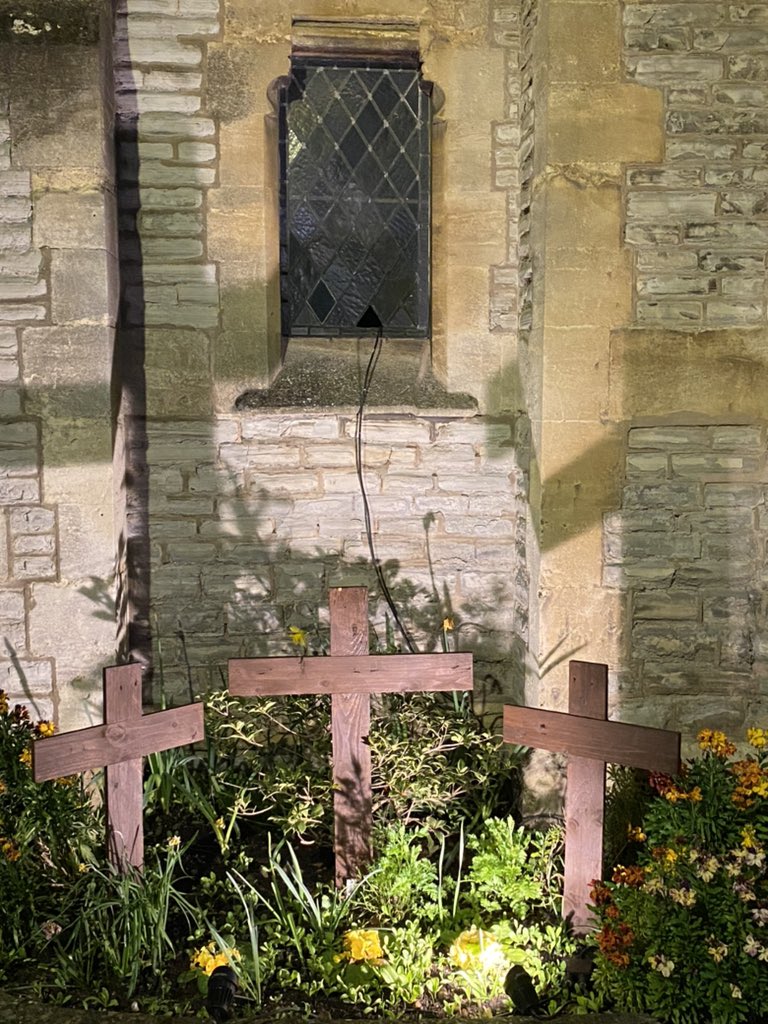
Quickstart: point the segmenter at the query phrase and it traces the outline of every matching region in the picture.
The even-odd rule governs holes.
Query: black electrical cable
[[[381,592],[391,612],[394,621],[410,653],[417,653],[417,649],[401,619],[395,604],[375,550],[369,502],[365,485],[363,469],[363,429],[364,414],[370,388],[378,361],[383,347],[383,335],[381,326],[379,326],[363,379],[355,426],[355,464],[363,505],[365,530],[372,563]]]

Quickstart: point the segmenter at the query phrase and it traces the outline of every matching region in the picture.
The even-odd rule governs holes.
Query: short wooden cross
[[[569,714],[505,705],[503,733],[506,742],[568,754],[565,807],[565,854],[563,916],[572,920],[573,932],[582,934],[590,930],[591,916],[587,903],[591,881],[603,877],[603,829],[606,763],[614,763],[672,774],[680,770],[680,733],[627,724],[607,720],[607,666],[572,660],[569,665]]]
[[[202,704],[191,704],[142,716],[141,687],[141,669],[138,663],[104,669],[104,725],[77,730],[38,740],[32,746],[34,780],[38,782],[105,767],[105,781],[108,857],[117,868],[124,871],[130,866],[141,870],[144,856],[143,821],[143,786],[142,759],[145,755],[199,741],[205,735]]]
[[[322,694],[331,694],[334,803],[334,840],[337,884],[341,885],[363,872],[371,857],[370,842],[372,823],[371,761],[368,737],[370,726],[370,695],[374,693],[472,689],[472,654],[396,655],[368,655],[369,637],[366,588],[334,588],[330,593],[330,657],[234,659],[229,661],[229,692],[236,696]]]

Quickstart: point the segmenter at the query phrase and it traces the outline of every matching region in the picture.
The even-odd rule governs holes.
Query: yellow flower
[[[442,622],[442,629],[447,632],[455,630],[454,621],[452,617],[445,617]]]
[[[55,726],[53,722],[48,720],[42,720],[35,726],[35,733],[42,738],[53,736],[55,732]]]
[[[167,845],[169,850],[174,850],[179,848],[181,841],[179,835],[175,835],[167,839]]]
[[[82,874],[86,873],[90,870],[88,865],[83,862],[78,862],[78,872]]]
[[[728,946],[723,943],[717,943],[719,944],[709,946],[707,950],[708,953],[716,963],[720,963],[728,953]]]
[[[190,961],[190,968],[200,970],[209,977],[217,967],[230,965],[230,960],[241,960],[241,955],[237,947],[227,947],[223,950],[217,950],[216,943],[212,942],[195,951]]]
[[[291,642],[294,646],[305,648],[309,645],[308,644],[306,632],[302,629],[294,626],[290,626],[288,631]]]
[[[9,705],[7,693],[4,690],[0,689],[0,714],[7,714]]]
[[[373,929],[369,930],[358,929],[346,932],[343,937],[344,949],[344,954],[349,960],[354,961],[377,960],[383,958],[383,952],[380,942],[378,931]]]
[[[32,758],[32,754],[30,748],[26,747],[19,756],[19,761],[27,767],[31,766]]]
[[[672,900],[682,906],[690,907],[696,904],[696,894],[693,890],[671,888],[669,891],[669,895]]]
[[[628,840],[636,842],[642,842],[646,840],[646,835],[640,826],[628,826]]]
[[[0,837],[0,850],[9,862],[17,861],[21,855],[20,850],[12,840],[7,839]]]
[[[698,742],[701,749],[706,752],[711,752],[716,756],[724,759],[735,752],[735,746],[722,731],[705,729],[698,734]]]
[[[748,825],[743,828],[741,833],[742,837],[741,846],[746,849],[756,849],[758,845],[755,833],[754,826]]]
[[[749,728],[747,731],[747,740],[750,745],[757,749],[763,749],[768,743],[768,730],[760,728]]]
[[[218,817],[214,823],[214,827],[220,831],[222,831],[225,827],[225,822],[223,817]]]
[[[494,936],[488,932],[474,926],[470,929],[461,932],[450,947],[448,955],[450,961],[457,967],[465,970],[470,969],[490,971],[496,969],[502,969],[506,967],[506,958],[502,948]]]

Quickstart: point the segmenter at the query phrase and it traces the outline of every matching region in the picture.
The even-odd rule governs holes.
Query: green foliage
[[[0,691],[0,903],[3,909],[0,920],[0,979],[26,958],[37,956],[60,926],[58,920],[72,884],[76,882],[81,870],[93,862],[104,833],[100,814],[94,809],[78,778],[63,778],[40,784],[34,783],[31,767],[31,748],[36,739],[53,731],[51,723],[44,721],[33,724],[25,708],[19,705],[11,709],[4,691]]]
[[[533,838],[530,832],[516,825],[512,818],[501,819],[490,818],[478,837],[470,836],[466,846],[475,851],[468,873],[469,899],[477,914],[503,916],[519,920],[530,914],[531,907],[542,903],[544,892],[544,882],[539,869],[548,860],[542,849],[549,840],[560,841],[559,830],[553,830],[544,837]]]
[[[367,876],[365,885],[361,887],[357,900],[360,910],[366,912],[377,927],[392,927],[406,924],[410,920],[434,920],[438,915],[438,871],[436,865],[422,853],[428,839],[428,831],[422,827],[408,831],[404,823],[398,823],[377,834],[383,838],[383,847],[376,861],[376,870]]]
[[[768,997],[768,877],[766,873],[766,846],[768,842],[768,757],[764,730],[749,730],[753,752],[734,760],[735,748],[722,733],[700,733],[701,756],[688,762],[680,778],[655,777],[656,795],[647,809],[637,866],[615,868],[611,883],[596,885],[593,894],[600,926],[594,937],[598,948],[597,985],[622,1009],[648,1013],[669,1024],[732,1024],[762,1020]]]
[[[155,851],[141,873],[131,870],[121,873],[112,868],[93,867],[83,874],[70,892],[62,918],[68,922],[53,940],[55,960],[44,990],[50,999],[61,995],[67,1001],[73,991],[79,992],[84,1003],[88,1003],[90,992],[104,987],[124,1003],[134,997],[140,985],[144,993],[162,991],[164,966],[175,956],[175,936],[187,933],[197,909],[179,889],[180,850],[175,836],[163,852]]]
[[[627,766],[609,765],[607,770],[608,784],[604,822],[604,864],[610,866],[620,863],[633,863],[637,848],[629,837],[630,829],[644,820],[645,814],[653,795],[649,785],[647,773]]]
[[[377,821],[385,825],[403,821],[408,827],[421,824],[428,828],[436,849],[440,835],[458,835],[460,828],[471,831],[492,815],[513,813],[517,808],[520,790],[520,757],[495,731],[476,714],[470,694],[451,696],[439,693],[415,693],[407,695],[385,695],[373,704],[370,738],[373,767],[374,810]]]

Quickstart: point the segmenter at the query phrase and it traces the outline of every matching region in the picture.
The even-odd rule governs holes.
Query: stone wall
[[[634,427],[629,430],[622,509],[606,518],[604,584],[624,590],[628,601],[628,673],[621,686],[623,711],[639,722],[647,720],[686,732],[706,726],[739,732],[743,723],[759,715],[768,689],[763,554],[766,541],[765,482],[766,428],[753,424],[690,424]]]
[[[632,80],[662,90],[665,103],[665,158],[661,164],[629,166],[626,170],[626,240],[635,252],[635,322],[661,323],[685,330],[725,325],[766,324],[765,260],[768,249],[768,76],[768,3],[675,3],[630,2],[624,8],[624,41],[627,72]]]
[[[115,657],[111,588],[114,557],[110,388],[116,269],[110,147],[111,124],[109,79],[110,31],[99,4],[39,5],[22,17],[11,19],[4,4],[0,29],[0,309],[0,684],[12,697],[67,725],[78,724],[100,700],[100,666]]]
[[[146,424],[127,419],[128,474],[134,483],[129,516],[129,595],[125,607],[135,626],[127,649],[153,663],[156,678],[175,692],[220,685],[227,656],[285,649],[288,627],[323,619],[331,583],[366,583],[373,593],[372,620],[383,640],[387,613],[375,591],[354,459],[354,406],[337,398],[338,382],[350,367],[338,365],[329,381],[266,408],[234,414],[243,394],[272,383],[279,366],[274,112],[267,96],[272,81],[288,70],[293,14],[323,18],[410,19],[414,13],[403,3],[317,3],[306,7],[207,0],[123,0],[117,9],[115,78],[118,104],[123,312],[120,340],[131,403],[146,408]],[[425,58],[424,74],[446,95],[434,133],[434,335],[430,362],[411,361],[383,404],[376,398],[367,410],[365,461],[377,556],[386,566],[398,604],[423,650],[440,643],[442,618],[455,616],[455,642],[476,652],[489,697],[521,692],[527,594],[524,541],[527,433],[516,409],[518,57],[517,2],[468,3],[455,21],[441,3],[431,3],[414,32]],[[465,392],[460,412],[402,396],[425,373]],[[322,365],[310,354],[302,370],[319,378]]]
[[[151,507],[153,621],[156,634],[156,664],[167,686],[184,693],[188,680],[195,692],[220,683],[226,657],[286,652],[289,627],[327,626],[327,591],[333,585],[367,585],[371,593],[371,622],[382,645],[387,641],[387,611],[375,582],[365,530],[362,497],[355,469],[354,414],[294,413],[220,417],[212,428],[199,422],[157,422],[150,429],[153,481]],[[524,568],[525,480],[517,463],[517,448],[525,445],[509,421],[439,415],[392,415],[370,413],[364,425],[364,476],[377,556],[384,569],[399,611],[419,650],[441,649],[443,618],[454,618],[455,629],[448,641],[476,654],[476,681],[490,701],[521,692],[528,583]],[[394,640],[403,648],[404,642],[394,629]]]

